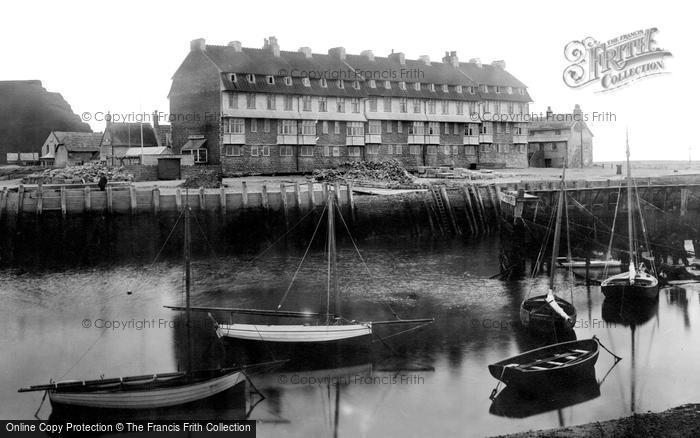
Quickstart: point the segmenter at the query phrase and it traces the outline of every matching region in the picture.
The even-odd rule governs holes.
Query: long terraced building
[[[275,37],[269,37],[262,48],[245,48],[237,40],[224,45],[207,45],[204,39],[192,40],[189,53],[174,75],[169,95],[173,144],[176,151],[195,155],[195,163],[221,165],[226,174],[251,173],[298,173],[347,161],[396,159],[408,167],[442,165],[464,167],[527,167],[527,124],[530,99],[526,86],[507,71],[502,60],[483,65],[477,58],[461,63],[455,52],[447,52],[441,62],[431,62],[427,55],[411,61],[402,52],[380,57],[367,50],[358,55],[347,54],[343,47],[330,48],[327,54],[315,54],[307,46],[295,51],[281,51]]]

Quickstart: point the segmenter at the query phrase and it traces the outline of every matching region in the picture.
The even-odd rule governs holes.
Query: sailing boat
[[[646,271],[639,263],[635,249],[633,215],[634,205],[632,201],[632,179],[631,174],[629,140],[627,136],[626,141],[627,179],[627,206],[629,257],[629,266],[628,271],[620,274],[614,275],[604,280],[601,284],[601,290],[607,299],[616,300],[620,300],[624,298],[653,300],[658,298],[658,279]]]
[[[549,290],[547,294],[535,296],[522,301],[520,309],[520,319],[523,326],[536,333],[548,334],[572,330],[576,319],[576,311],[573,305],[562,298],[555,296],[555,268],[558,254],[561,231],[561,222],[563,206],[565,202],[565,175],[566,165],[564,165],[558,203],[550,269]]]
[[[274,310],[214,307],[191,307],[195,311],[214,312],[219,311],[239,314],[286,318],[299,318],[310,322],[303,324],[277,324],[219,323],[215,321],[218,337],[226,337],[249,341],[257,341],[271,343],[293,343],[308,344],[329,343],[362,339],[372,335],[374,327],[380,325],[416,325],[411,329],[432,323],[434,318],[410,319],[398,319],[385,321],[363,322],[343,318],[340,313],[341,307],[340,292],[337,282],[337,264],[335,226],[336,195],[332,190],[328,196],[325,211],[327,218],[327,237],[328,271],[326,303],[326,313],[288,311],[280,310],[282,303]],[[334,296],[335,311],[331,313],[331,296]],[[174,310],[184,310],[180,306],[165,306]],[[313,241],[312,237],[309,247]]]
[[[272,366],[284,362],[278,361],[241,367],[204,370],[192,370],[192,360],[190,334],[190,309],[191,265],[190,242],[190,209],[187,205],[184,210],[184,249],[187,335],[187,362],[185,371],[91,380],[71,380],[20,388],[17,392],[47,391],[53,407],[71,407],[125,410],[155,409],[186,404],[206,399],[229,389],[246,379],[245,368]]]

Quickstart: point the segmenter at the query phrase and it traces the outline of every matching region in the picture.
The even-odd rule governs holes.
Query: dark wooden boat
[[[559,343],[528,351],[488,366],[491,375],[507,385],[507,386],[525,393],[533,393],[549,391],[568,384],[575,380],[595,378],[595,364],[599,355],[599,345],[596,339],[587,339]]]
[[[568,316],[566,320],[554,311],[547,302],[547,295],[540,295],[525,300],[521,303],[520,314],[521,323],[531,331],[540,334],[548,334],[565,332],[572,330],[575,324],[577,314],[574,306],[567,301],[559,297],[554,297],[555,301]]]

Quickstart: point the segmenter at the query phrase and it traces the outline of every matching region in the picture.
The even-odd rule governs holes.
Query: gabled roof
[[[66,131],[53,131],[52,133],[55,137],[59,145],[63,145],[68,151],[75,152],[99,152],[99,148],[103,133],[68,132]]]
[[[124,146],[128,145],[133,146],[141,146],[141,128],[143,131],[143,144],[147,147],[156,147],[158,144],[154,131],[151,125],[146,123],[111,123],[107,126],[106,133],[109,134],[112,145],[117,146]]]

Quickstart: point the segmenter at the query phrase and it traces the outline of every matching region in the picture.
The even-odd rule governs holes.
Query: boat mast
[[[550,278],[549,287],[554,293],[554,280],[555,270],[559,249],[561,230],[561,220],[564,201],[565,189],[565,175],[566,165],[564,162],[563,167],[562,180],[560,186],[559,200],[557,206],[557,214],[555,228],[553,245],[550,268]]]
[[[330,316],[330,297],[332,293],[334,294],[335,306],[334,312],[336,316],[340,316],[340,301],[337,277],[337,263],[336,242],[336,238],[334,226],[335,222],[334,216],[335,210],[335,192],[329,192],[328,205],[328,254],[329,260],[328,283],[328,312]]]
[[[627,180],[627,197],[628,233],[629,253],[630,263],[632,266],[636,266],[634,255],[633,242],[633,216],[632,211],[633,207],[632,198],[631,177],[630,156],[630,152],[628,138],[628,133],[626,130],[626,144]]]
[[[190,298],[191,276],[191,247],[190,242],[191,238],[190,233],[190,210],[189,205],[186,204],[184,214],[185,218],[184,225],[184,251],[185,273],[185,289],[186,311],[187,343],[187,366],[186,371],[189,376],[192,369],[191,338],[191,317]]]

